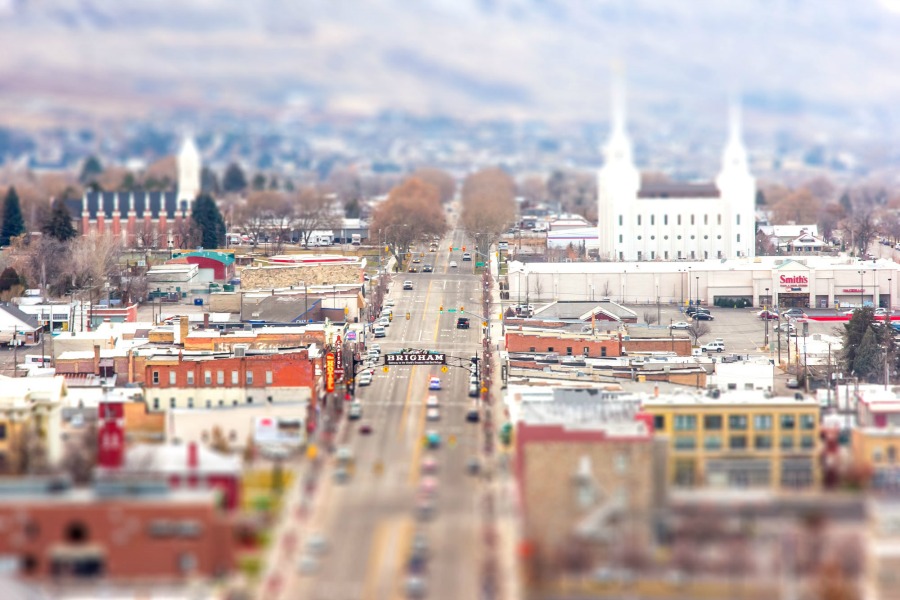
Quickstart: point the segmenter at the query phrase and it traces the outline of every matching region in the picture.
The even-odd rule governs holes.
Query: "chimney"
[[[209,314],[208,312],[203,314],[203,325],[204,329],[208,329],[209,325]]]
[[[95,375],[99,375],[100,363],[100,345],[95,344],[93,347],[94,354],[93,361],[93,372]]]
[[[198,447],[197,443],[192,441],[187,446],[187,467],[190,469],[197,469],[199,466],[199,456]]]

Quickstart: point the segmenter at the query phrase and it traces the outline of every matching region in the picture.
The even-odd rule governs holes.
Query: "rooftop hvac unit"
[[[245,357],[248,346],[245,344],[236,344],[233,349],[235,357]]]

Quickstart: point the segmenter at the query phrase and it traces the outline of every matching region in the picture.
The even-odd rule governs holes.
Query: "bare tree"
[[[453,199],[456,189],[456,183],[452,176],[442,170],[431,167],[422,167],[413,172],[411,176],[421,180],[436,187],[439,193],[439,197],[442,204],[445,204]]]
[[[511,177],[497,167],[480,171],[469,176],[464,183],[462,190],[462,206],[461,219],[464,229],[475,238],[477,251],[483,256],[488,256],[491,247],[510,226],[515,221],[516,213],[515,197],[516,187]]]
[[[13,444],[15,449],[14,456],[17,461],[16,470],[19,474],[32,475],[38,475],[49,474],[51,467],[48,456],[46,441],[33,419],[23,424],[15,433]]]
[[[98,435],[97,424],[95,420],[91,420],[83,430],[66,444],[65,454],[62,464],[63,471],[68,474],[75,484],[86,484],[91,481],[97,457],[97,439]]]
[[[869,206],[860,205],[854,208],[853,216],[845,220],[844,225],[845,235],[850,238],[852,247],[856,249],[860,255],[865,254],[874,240],[877,234],[877,225],[874,216],[874,209]]]
[[[445,213],[440,204],[438,189],[416,178],[410,178],[392,190],[387,200],[380,204],[374,213],[370,229],[370,237],[386,244],[397,261],[398,265],[402,263],[402,258],[414,242],[425,237],[443,235],[447,228]]]
[[[293,200],[293,215],[291,228],[299,233],[301,243],[307,246],[311,235],[314,231],[334,228],[339,222],[340,217],[333,210],[333,198],[313,188],[308,187],[301,190]]]
[[[711,330],[709,324],[705,321],[693,320],[687,330],[693,341],[693,344],[696,345],[700,338],[708,334]]]
[[[654,312],[650,311],[644,311],[643,314],[644,321],[649,325],[655,324],[657,321],[657,316]]]

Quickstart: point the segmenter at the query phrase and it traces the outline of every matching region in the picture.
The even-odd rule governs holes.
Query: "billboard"
[[[325,359],[325,388],[326,392],[333,392],[335,387],[335,370],[336,360],[334,352],[327,352]]]
[[[443,353],[405,352],[406,353],[391,353],[385,355],[385,365],[426,365],[445,364],[447,356]]]

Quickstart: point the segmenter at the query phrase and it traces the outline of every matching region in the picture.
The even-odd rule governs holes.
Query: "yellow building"
[[[681,393],[654,397],[644,401],[643,410],[652,415],[656,434],[666,436],[668,440],[667,480],[672,486],[689,487],[701,486],[710,487],[801,488],[815,487],[820,483],[819,448],[819,405],[812,398],[768,397],[761,391],[734,391],[725,393],[712,392],[705,394]]]
[[[57,464],[62,457],[61,418],[61,406],[67,390],[64,376],[12,378],[0,375],[0,473],[18,473],[23,465],[21,451],[29,449],[29,442],[38,437],[45,452],[47,462],[51,465]]]

